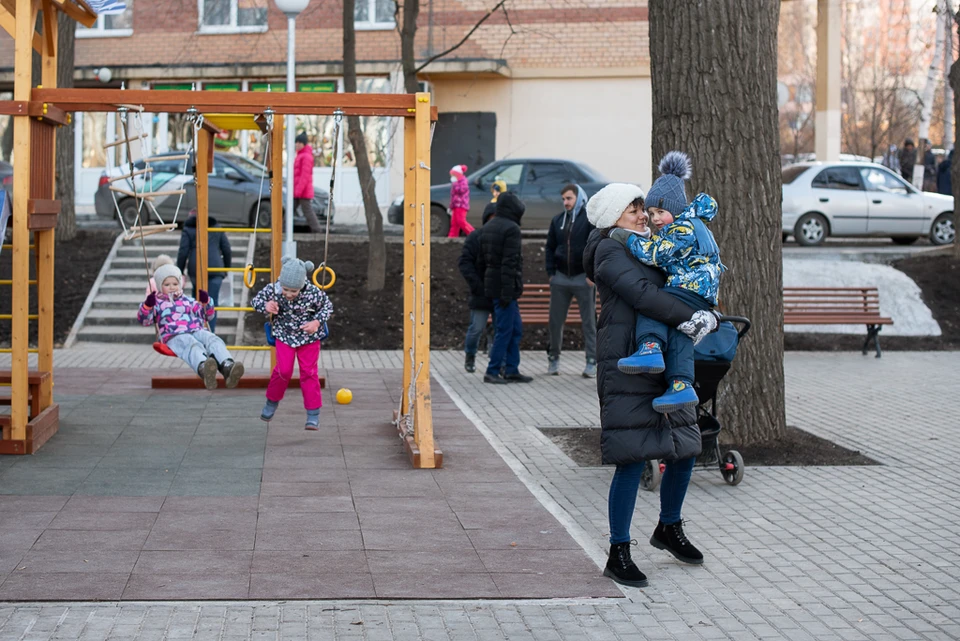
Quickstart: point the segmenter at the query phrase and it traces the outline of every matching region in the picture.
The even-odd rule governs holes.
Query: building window
[[[99,15],[95,24],[89,28],[78,24],[76,30],[76,38],[115,37],[131,36],[133,32],[133,22],[132,17],[134,0],[125,0],[126,8],[119,12],[109,12]]]
[[[368,30],[391,29],[395,28],[395,17],[396,3],[392,0],[356,0],[354,12],[355,20],[355,28],[359,30]]]
[[[267,30],[267,0],[198,0],[199,14],[199,29],[201,33],[219,33],[262,32]]]

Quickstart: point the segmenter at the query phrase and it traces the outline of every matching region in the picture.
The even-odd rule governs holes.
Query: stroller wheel
[[[736,485],[741,482],[744,474],[744,464],[743,459],[739,452],[732,450],[724,454],[721,464],[721,472],[724,479],[729,485]]]
[[[662,473],[661,464],[658,460],[651,461],[647,460],[642,472],[640,482],[643,489],[651,492],[657,489],[661,481],[661,477]]]

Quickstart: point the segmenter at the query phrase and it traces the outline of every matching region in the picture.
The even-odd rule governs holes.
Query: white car
[[[910,244],[925,235],[937,246],[955,242],[954,201],[952,196],[920,191],[884,166],[868,162],[806,162],[782,168],[783,196],[782,204],[783,236],[793,235],[798,244],[808,246],[821,245],[827,237],[884,236],[899,244]]]

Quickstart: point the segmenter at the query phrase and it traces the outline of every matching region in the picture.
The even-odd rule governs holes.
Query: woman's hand
[[[268,301],[265,305],[266,311],[271,314],[275,314],[279,313],[279,304],[275,301]]]
[[[302,325],[300,329],[304,330],[309,334],[315,334],[319,329],[321,323],[317,320],[312,320]]]

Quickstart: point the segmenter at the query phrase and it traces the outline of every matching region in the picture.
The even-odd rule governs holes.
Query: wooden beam
[[[413,357],[411,351],[413,343],[415,323],[414,312],[415,291],[415,245],[414,241],[416,229],[414,211],[416,204],[416,123],[414,119],[404,119],[404,188],[403,225],[404,232],[403,309],[402,325],[403,329],[403,382],[400,414],[406,417],[412,410],[409,401],[409,394],[413,371]]]
[[[34,199],[32,198],[28,200],[28,213],[31,214],[47,215],[51,214],[56,215],[60,213],[61,209],[61,201],[50,199]]]
[[[9,34],[12,38],[16,39],[16,29],[15,10],[10,10],[7,5],[14,6],[15,0],[5,0],[0,3],[0,27]],[[43,47],[42,36],[38,33],[34,32],[32,42],[33,49],[42,54]]]
[[[267,161],[271,170],[270,179],[271,201],[271,264],[271,282],[278,280],[282,262],[283,204],[283,166],[282,153],[284,145],[284,138],[285,116],[274,116],[273,127],[270,143],[270,157]],[[276,348],[271,348],[271,369],[276,368]],[[288,214],[293,216],[293,211]]]
[[[28,226],[34,232],[37,280],[38,336],[38,369],[53,373],[54,325],[55,231],[61,208],[60,200],[55,200],[55,181],[51,181],[50,192],[28,202],[29,219]],[[58,413],[53,402],[54,377],[50,375],[39,389],[39,417],[35,412],[28,428],[28,454],[35,451],[58,429]],[[57,13],[51,0],[42,0],[44,46],[41,55],[41,82],[44,87],[57,88],[58,44],[59,26]],[[46,123],[65,123],[70,118],[61,110],[45,103],[30,105]],[[56,177],[56,128],[51,129],[50,150],[50,171],[52,176]],[[54,409],[52,414],[47,410]]]
[[[52,58],[54,65],[54,75],[56,72],[58,26],[57,16],[52,4],[51,0],[42,0],[43,28],[43,34],[44,46],[42,54],[45,62]],[[45,65],[43,74],[44,78],[42,83],[44,87],[55,88],[56,84],[55,75],[53,85],[47,80],[47,71]]]
[[[196,237],[196,289],[207,289],[208,283],[207,273],[208,263],[208,252],[207,233],[209,212],[209,174],[212,169],[211,155],[213,146],[212,133],[202,128],[197,133],[197,141],[195,169],[196,183],[197,216]]]
[[[156,389],[204,389],[204,381],[195,375],[175,375],[171,376],[154,376],[151,380],[151,388]],[[271,376],[257,375],[245,375],[238,384],[237,389],[266,389]],[[300,388],[300,377],[291,377],[288,388]],[[219,389],[225,389],[225,380],[218,376],[217,381]],[[325,377],[321,376],[320,381],[321,388],[326,388]]]
[[[53,0],[59,9],[79,23],[87,27],[91,27],[97,22],[97,15],[85,0]]]

